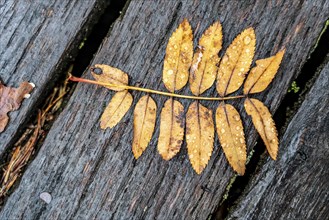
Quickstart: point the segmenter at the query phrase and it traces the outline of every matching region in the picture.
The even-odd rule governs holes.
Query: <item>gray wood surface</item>
[[[99,119],[101,114],[113,93],[101,87],[83,84],[79,84],[65,109],[54,124],[37,156],[25,172],[19,186],[8,199],[0,214],[0,219],[16,218],[33,219],[66,219],[70,218],[85,219],[206,219],[216,208],[233,173],[226,160],[216,138],[215,150],[207,167],[201,175],[197,175],[192,169],[188,160],[185,143],[179,155],[168,162],[162,160],[156,150],[159,127],[159,120],[157,124],[155,134],[148,148],[138,161],[134,160],[131,150],[132,134],[132,108],[124,118],[115,128],[102,131],[99,127]],[[93,63],[105,63],[119,68],[129,73],[131,85],[137,85],[166,91],[161,81],[161,74],[166,44],[172,32],[184,18],[188,18],[195,32],[195,44],[202,33],[213,21],[220,20],[223,26],[224,40],[224,51],[238,33],[250,26],[255,27],[257,38],[256,59],[268,57],[284,47],[287,49],[282,65],[275,80],[265,92],[255,96],[265,102],[273,112],[277,109],[294,77],[298,75],[300,69],[313,47],[329,14],[328,7],[329,1],[296,1],[292,3],[287,1],[172,1],[150,1],[132,0],[121,20],[117,20],[98,52]],[[230,102],[241,110],[249,149],[255,142],[257,137],[249,119],[242,110],[242,101]],[[43,192],[48,192],[53,196],[50,204],[44,203],[38,196]],[[160,110],[167,98],[153,95]],[[134,103],[144,94],[133,91]],[[217,102],[202,102],[206,106],[215,109]],[[213,86],[206,95],[217,95]],[[186,109],[191,101],[181,100]],[[181,93],[190,94],[189,89],[185,88]],[[85,73],[85,77],[90,77],[90,73]]]
[[[44,0],[31,1],[19,0],[6,0],[0,2],[0,79],[5,85],[17,87],[22,81],[28,81],[33,82],[36,86],[30,98],[24,101],[19,111],[10,113],[10,121],[4,133],[0,133],[0,156],[10,146],[12,146],[17,139],[16,135],[20,135],[26,122],[31,116],[36,114],[36,107],[45,100],[47,93],[51,91],[54,82],[59,75],[70,60],[70,56],[76,52],[80,43],[87,31],[87,27],[94,23],[94,19],[99,16],[108,2],[104,0],[73,1],[69,0],[44,1]]]
[[[328,191],[329,187],[329,159],[329,140],[328,136],[329,126],[329,62],[324,68],[299,110],[290,123],[280,145],[280,156],[277,162],[268,160],[259,172],[252,180],[238,204],[230,213],[228,219],[329,219],[329,195]]]

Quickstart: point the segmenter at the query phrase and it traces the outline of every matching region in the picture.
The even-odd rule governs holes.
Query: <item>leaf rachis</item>
[[[132,86],[118,85],[107,83],[100,82],[83,78],[81,78],[70,75],[69,80],[77,82],[89,83],[90,84],[99,85],[107,87],[117,87],[122,89],[139,91],[143,92],[156,94],[166,96],[179,98],[188,99],[198,100],[215,101],[219,101],[237,99],[243,98],[247,97],[245,95],[241,95],[225,97],[213,97],[195,96],[183,95],[156,90],[145,88]]]

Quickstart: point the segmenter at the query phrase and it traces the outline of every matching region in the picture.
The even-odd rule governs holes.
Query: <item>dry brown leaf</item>
[[[240,175],[244,175],[245,171],[246,157],[246,146],[242,122],[239,114],[237,110],[231,105],[221,102],[219,106],[216,111],[216,127],[219,140],[228,161],[234,170]]]
[[[132,148],[133,153],[136,159],[138,159],[142,154],[148,145],[152,137],[154,130],[156,119],[156,113],[157,107],[155,101],[148,95],[144,95],[137,103],[134,112],[134,132]]]
[[[252,121],[256,129],[260,135],[263,140],[268,151],[272,159],[276,160],[278,149],[278,143],[277,132],[274,121],[273,120],[271,114],[266,106],[260,101],[256,99],[251,99],[247,98],[245,101],[244,106],[247,113],[249,115],[252,117]]]
[[[101,117],[100,121],[100,125],[101,129],[111,128],[113,127],[119,122],[129,109],[133,101],[133,98],[131,94],[126,90],[118,92],[112,97],[112,98],[110,102],[104,111]]]
[[[218,54],[222,47],[222,28],[220,22],[216,22],[206,30],[202,36],[199,41],[199,45],[197,50],[193,57],[192,65],[190,71],[190,76],[189,80],[191,92],[195,95],[199,95],[211,87],[215,80],[217,73],[217,67],[220,60]]]
[[[181,147],[183,141],[184,133],[185,120],[184,115],[184,108],[180,102],[171,98],[166,101],[163,108],[162,107],[160,122],[160,132],[158,140],[158,150],[163,159],[169,160],[176,155],[179,151]]]
[[[253,28],[248,28],[236,37],[232,43],[228,48],[226,52],[221,61],[218,72],[217,79],[217,90],[219,94],[223,97],[239,89],[243,82],[246,74],[249,70],[254,56],[256,40],[255,34]]]
[[[22,82],[18,88],[8,87],[4,86],[0,81],[0,133],[4,130],[9,120],[7,113],[11,111],[17,110],[20,106],[24,98],[27,98],[31,95],[29,93],[32,91],[35,86],[33,83],[26,82]]]
[[[244,84],[244,94],[258,93],[266,89],[267,87],[273,79],[275,75],[276,74],[282,60],[285,50],[281,50],[275,55],[265,59],[261,59],[256,61],[256,67],[252,68]]]
[[[163,75],[163,81],[167,89],[171,92],[173,92],[182,88],[185,86],[188,80],[188,71],[190,67],[192,61],[193,51],[193,36],[191,27],[186,18],[175,31],[170,38],[166,50],[166,55],[164,60]]]
[[[95,66],[91,68],[91,73],[94,78],[98,81],[104,83],[106,83],[118,85],[128,85],[128,74],[119,69],[103,64],[96,64]],[[125,89],[123,88],[114,87],[108,86],[104,86],[107,88],[111,90],[117,91],[121,91]]]
[[[214,125],[212,115],[212,111],[201,105],[198,101],[194,101],[189,107],[186,116],[186,140],[189,158],[191,163],[194,170],[199,174],[203,171],[207,164],[212,154],[213,149],[214,137]]]

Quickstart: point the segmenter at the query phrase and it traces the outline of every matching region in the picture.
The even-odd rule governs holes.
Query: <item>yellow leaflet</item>
[[[247,113],[249,115],[252,117],[252,121],[256,129],[260,135],[263,140],[268,151],[272,159],[276,160],[278,149],[278,144],[277,131],[275,125],[275,124],[269,111],[265,105],[263,103],[256,99],[251,99],[247,98],[245,101],[244,106]]]
[[[91,73],[96,80],[97,81],[104,83],[106,83],[118,85],[128,85],[128,77],[127,73],[126,73],[121,70],[107,65],[101,64],[97,64],[92,68],[91,69]],[[111,90],[117,91],[121,91],[125,89],[123,88],[106,86],[105,87]]]
[[[200,174],[204,169],[208,163],[211,156],[213,150],[214,136],[214,125],[212,117],[212,111],[201,105],[198,101],[194,101],[189,107],[186,116],[186,140],[189,158],[192,166],[196,173]]]
[[[217,79],[217,90],[219,94],[223,97],[239,89],[243,82],[246,74],[249,70],[254,56],[256,40],[254,30],[253,28],[248,28],[236,37],[232,43],[228,48],[226,52],[221,61],[218,72]]]
[[[176,155],[179,151],[181,147],[183,141],[184,133],[185,120],[184,119],[184,108],[181,103],[171,98],[166,101],[162,109],[160,119],[160,132],[158,140],[158,150],[163,159],[169,160]]]
[[[216,114],[216,127],[219,140],[228,161],[232,167],[238,174],[242,175],[245,173],[246,155],[246,146],[242,122],[239,114],[235,108],[231,105],[221,102],[217,109]]]
[[[132,95],[126,90],[118,92],[117,92],[113,97],[101,116],[100,122],[100,126],[102,129],[111,128],[115,126],[123,117],[129,109],[132,103],[133,99]]]
[[[216,22],[206,30],[200,39],[198,48],[196,52],[193,57],[192,65],[190,69],[190,76],[189,80],[191,92],[195,95],[199,95],[211,87],[215,80],[217,73],[217,66],[220,60],[218,54],[222,47],[222,28],[220,22]]]
[[[285,50],[281,50],[283,51],[280,51],[275,55],[265,59],[261,59],[256,61],[256,67],[252,68],[244,84],[244,94],[248,94],[261,92],[261,91],[265,90],[272,80],[277,72],[283,57]]]
[[[173,92],[182,88],[185,86],[188,80],[188,71],[190,67],[192,61],[193,51],[193,36],[191,27],[187,19],[183,21],[172,35],[169,40],[166,50],[166,55],[164,60],[163,75],[163,81],[167,89],[171,92]]]
[[[148,145],[152,137],[154,130],[156,119],[156,111],[157,109],[156,104],[152,98],[148,95],[145,95],[140,99],[136,105],[134,112],[134,132],[132,148],[133,153],[136,159],[138,159],[144,151]]]

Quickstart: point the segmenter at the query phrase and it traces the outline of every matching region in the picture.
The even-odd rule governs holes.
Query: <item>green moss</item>
[[[293,81],[289,89],[288,88],[288,93],[292,92],[297,93],[299,92],[300,88],[299,86],[298,88],[296,81]]]
[[[317,48],[319,42],[322,36],[329,26],[329,20],[327,20],[324,27],[321,32],[319,36],[313,49],[313,51],[316,47]]]
[[[87,39],[88,38],[84,37],[80,44],[78,48],[79,50],[82,49]]]
[[[222,204],[226,199],[227,201],[227,199],[229,195],[230,190],[237,177],[237,174],[235,174],[230,180],[230,181],[225,190],[225,194],[224,194],[220,205],[222,205]]]
[[[247,158],[246,164],[248,164],[250,161],[255,151],[256,150],[252,149],[249,154]],[[255,145],[256,147],[256,144]]]

